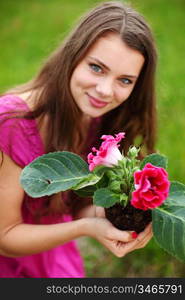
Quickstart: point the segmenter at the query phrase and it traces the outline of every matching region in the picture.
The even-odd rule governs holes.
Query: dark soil
[[[148,223],[150,223],[152,219],[151,210],[144,211],[139,209],[134,208],[129,202],[126,208],[119,204],[115,204],[114,206],[107,208],[105,208],[105,214],[107,219],[117,228],[123,230],[136,231],[134,232],[139,233],[144,230]]]

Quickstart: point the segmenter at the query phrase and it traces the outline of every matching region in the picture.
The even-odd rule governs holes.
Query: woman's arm
[[[48,250],[82,236],[89,236],[95,238],[113,253],[118,256],[123,256],[127,253],[145,244],[151,237],[151,229],[140,235],[140,239],[132,241],[133,239],[130,232],[118,230],[106,219],[101,217],[86,217],[71,222],[47,225],[40,225],[24,224],[22,219],[21,210],[22,203],[24,196],[24,192],[19,182],[21,168],[14,163],[9,157],[4,154],[4,158],[0,170],[0,250],[0,254],[12,257],[29,255]]]
[[[150,224],[146,227],[144,231],[139,234],[136,239],[128,239],[126,243],[126,236],[124,236],[126,232],[128,235],[128,231],[121,231],[116,229],[105,217],[105,212],[103,207],[93,206],[95,205],[90,205],[79,212],[78,217],[92,217],[90,218],[96,217],[97,223],[97,231],[96,227],[88,229],[88,235],[91,236],[97,240],[107,248],[118,257],[122,257],[131,252],[137,249],[144,248],[151,239],[153,235],[152,228],[152,224]],[[107,233],[105,238],[101,234],[102,226],[98,226],[98,222],[102,222],[104,218],[104,223],[105,228],[104,228]],[[91,222],[87,222],[86,224],[87,230],[90,223]]]
[[[21,168],[14,163],[7,155],[3,154],[3,162],[0,169],[0,245],[0,252],[2,255],[13,256],[19,256],[37,253],[50,249],[61,244],[65,243],[78,237],[84,235],[84,231],[83,220],[79,220],[67,223],[47,225],[40,225],[24,224],[21,215],[21,207],[24,196],[24,192],[19,182],[19,179]]]

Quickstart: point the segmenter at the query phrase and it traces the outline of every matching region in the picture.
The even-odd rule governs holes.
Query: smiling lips
[[[102,108],[108,105],[108,102],[101,101],[93,97],[88,94],[87,93],[89,100],[90,104],[94,107],[98,108]]]

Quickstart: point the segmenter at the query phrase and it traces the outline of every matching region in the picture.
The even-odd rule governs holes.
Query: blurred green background
[[[178,180],[185,183],[185,70],[185,41],[184,37],[185,19],[185,0],[131,0],[127,2],[143,14],[153,29],[158,48],[159,58],[157,77],[158,115],[158,133],[157,150],[166,155],[169,159],[168,169],[171,180]],[[71,29],[82,13],[101,1],[85,0],[17,0],[0,0],[0,93],[8,88],[27,81],[37,72],[47,56],[60,42]],[[88,277],[185,277],[185,265],[169,255],[159,247],[153,238],[146,247],[129,254],[123,258],[116,258],[95,241],[89,238],[79,239],[79,245],[85,259],[85,264]]]

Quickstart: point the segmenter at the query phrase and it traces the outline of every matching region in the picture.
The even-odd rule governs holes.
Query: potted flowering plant
[[[167,167],[167,159],[165,156],[155,153],[148,155],[141,161],[137,159],[139,150],[134,146],[130,148],[126,156],[121,153],[119,149],[119,142],[124,138],[125,134],[121,132],[114,137],[110,135],[102,135],[103,141],[99,149],[93,147],[87,158],[88,164],[79,156],[71,152],[61,151],[46,154],[41,156],[24,168],[21,175],[20,182],[27,194],[33,197],[40,197],[53,194],[61,191],[72,190],[82,197],[93,197],[94,205],[105,207],[105,215],[113,225],[122,230],[134,230],[136,234],[142,231],[150,221],[152,222],[154,237],[157,243],[168,252],[185,263],[185,185],[178,182],[170,182],[168,178]]]

